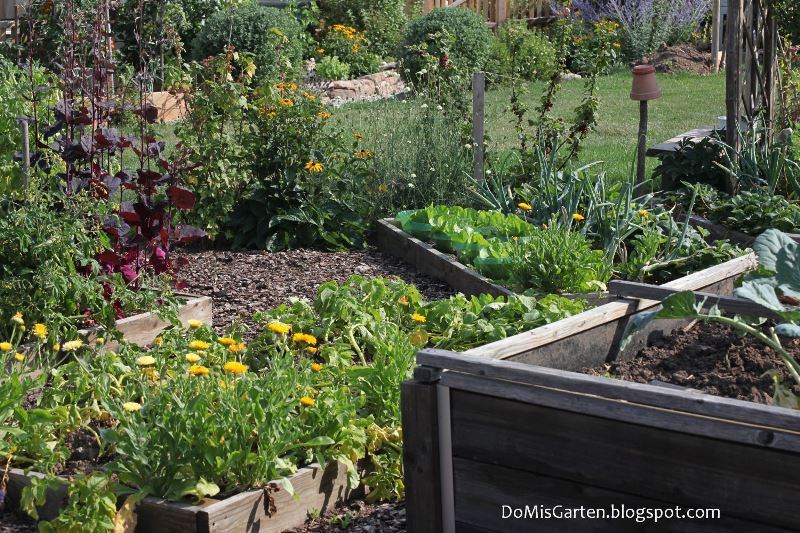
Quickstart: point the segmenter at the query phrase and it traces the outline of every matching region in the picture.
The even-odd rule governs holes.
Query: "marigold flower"
[[[331,113],[330,113],[326,111],[321,111],[317,113],[317,115],[318,117],[324,120],[329,118],[332,116]]]
[[[230,361],[223,366],[223,370],[236,374],[242,374],[248,371],[249,367],[243,364],[236,361]]]
[[[193,329],[197,329],[203,326],[204,323],[202,321],[194,319],[191,319],[187,321],[189,328]]]
[[[22,313],[18,311],[13,317],[12,315],[11,321],[24,326],[24,322],[23,318]]]
[[[208,375],[210,370],[206,367],[201,365],[192,365],[189,369],[189,374],[197,376]]]
[[[574,213],[572,216],[573,220],[577,221],[581,221],[585,220],[585,217],[579,213]]]
[[[130,412],[136,412],[141,410],[142,406],[142,405],[136,402],[127,402],[122,405],[122,406],[125,411]]]
[[[425,323],[427,319],[426,318],[426,317],[420,314],[416,313],[414,313],[411,317],[413,321],[420,323]]]
[[[319,349],[313,346],[308,346],[304,349],[309,353],[313,354],[317,353],[318,350]]]
[[[42,340],[48,337],[48,330],[47,326],[41,323],[34,324],[32,332],[34,336]]]
[[[322,365],[318,363],[312,363],[310,367],[311,370],[316,373],[321,372],[322,368]]]
[[[282,98],[280,102],[282,106],[287,107],[292,107],[294,104],[293,100],[289,98]]]
[[[7,342],[0,342],[0,351],[6,352],[12,350],[13,346],[11,343]]]
[[[311,173],[318,173],[323,171],[324,167],[322,163],[314,161],[309,161],[304,165],[305,170]]]
[[[145,355],[146,356],[141,356],[136,359],[136,364],[140,366],[147,367],[155,365],[156,361],[154,357]]]
[[[268,325],[268,329],[275,333],[282,334],[288,334],[291,329],[291,325],[285,324],[281,322],[275,321],[277,322],[272,322]]]
[[[228,337],[222,337],[218,339],[218,342],[226,346],[230,346],[236,344],[237,341],[235,339]]]
[[[20,361],[18,362],[24,361],[25,357],[25,355],[21,353],[17,352],[14,357],[15,357],[16,361]]]
[[[200,355],[199,355],[195,353],[190,353],[185,356],[185,360],[189,363],[193,364],[199,362],[201,359]]]
[[[209,348],[209,343],[205,341],[199,340],[194,340],[189,343],[189,347],[193,350],[197,350],[201,351],[205,350]]]
[[[405,305],[403,306],[409,305],[409,300],[407,296],[406,295],[402,295],[398,300],[398,303],[401,305]]]
[[[79,339],[66,342],[62,345],[63,351],[68,352],[73,352],[77,350],[83,346],[83,341]]]
[[[532,205],[529,204],[524,202],[522,202],[518,204],[518,208],[519,208],[525,211],[531,211],[532,209]]]
[[[303,396],[300,400],[301,405],[308,407],[314,406],[316,402],[313,398],[307,396]]]

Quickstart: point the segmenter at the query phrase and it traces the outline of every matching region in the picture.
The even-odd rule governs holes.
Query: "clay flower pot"
[[[641,101],[653,100],[659,98],[662,94],[661,90],[657,82],[655,74],[655,68],[651,65],[639,65],[634,67],[633,72],[633,83],[630,97],[634,100]]]

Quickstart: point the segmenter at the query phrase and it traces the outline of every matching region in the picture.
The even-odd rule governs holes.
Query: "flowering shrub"
[[[356,77],[377,72],[380,60],[378,56],[370,51],[370,42],[364,34],[352,27],[339,24],[335,24],[326,31],[325,36],[320,42],[315,54],[318,62],[328,57],[338,58],[342,62],[349,66],[349,76]]]
[[[340,24],[352,26],[369,35],[372,50],[381,57],[385,57],[394,55],[402,39],[407,20],[405,0],[326,0],[320,3],[321,16],[325,21],[327,25]]]

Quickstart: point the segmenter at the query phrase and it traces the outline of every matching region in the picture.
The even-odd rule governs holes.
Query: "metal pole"
[[[636,189],[638,192],[645,180],[645,167],[646,145],[648,125],[648,101],[640,101],[640,118],[638,136],[637,169]]]
[[[484,125],[485,103],[485,72],[476,72],[473,76],[472,84],[473,98],[473,106],[472,129],[474,158],[473,175],[475,182],[479,184],[483,183],[484,177]]]

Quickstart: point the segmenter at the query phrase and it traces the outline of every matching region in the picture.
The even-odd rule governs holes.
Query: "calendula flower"
[[[321,48],[317,48],[316,51],[319,54],[324,54],[325,50],[325,48],[319,47]]]
[[[125,411],[130,412],[136,412],[141,410],[142,406],[142,405],[136,402],[127,402],[122,405],[122,406]]]
[[[234,353],[238,353],[245,350],[246,348],[246,344],[242,343],[238,343],[228,347],[229,352]]]
[[[62,346],[58,343],[54,343],[52,346],[53,351],[57,351],[56,352],[60,351],[61,347]]]
[[[203,326],[203,322],[199,320],[193,319],[191,319],[187,321],[189,328],[193,329],[197,329]]]
[[[236,361],[230,361],[223,366],[223,369],[234,374],[242,374],[248,371],[249,367],[243,364]]]
[[[294,104],[293,100],[289,98],[282,98],[280,102],[282,106],[287,107],[292,107]]]
[[[140,366],[147,367],[155,365],[156,361],[154,357],[145,355],[146,356],[141,356],[136,359],[136,364]]]
[[[222,337],[218,339],[219,340],[217,341],[226,346],[230,346],[236,344],[237,341],[235,339],[228,337]]]
[[[192,350],[201,351],[205,350],[209,348],[209,343],[201,340],[194,340],[189,343],[189,346]]]
[[[153,344],[157,346],[161,346],[163,343],[163,337],[159,336],[158,336],[154,339]]]
[[[291,325],[285,324],[281,322],[272,322],[268,325],[268,329],[275,333],[284,335],[289,333],[291,329]]]
[[[317,341],[316,337],[312,335],[303,333],[295,333],[293,336],[293,342],[304,342],[310,345],[316,345]]]
[[[313,354],[317,353],[318,350],[319,349],[313,346],[308,346],[305,348],[306,352]]]
[[[512,239],[515,243],[516,242],[519,240],[519,237],[515,235],[513,237],[512,235]]]
[[[413,321],[420,323],[425,323],[427,319],[426,318],[426,317],[420,314],[416,313],[414,313],[411,317]]]
[[[314,161],[309,161],[304,165],[305,170],[311,173],[318,173],[323,171],[324,167],[322,163]]]
[[[303,396],[300,400],[301,405],[308,407],[314,406],[316,402],[313,398],[307,396]]]
[[[355,157],[359,159],[366,159],[372,156],[372,152],[368,150],[360,150],[354,153],[354,157]]]
[[[22,314],[20,311],[16,312],[14,316],[12,316],[11,321],[16,323],[16,324],[24,326],[24,322]]]
[[[642,209],[638,211],[638,214],[643,218],[648,216],[648,212],[646,209]]]
[[[15,357],[15,360],[20,362],[25,360],[25,355],[21,353],[17,352],[14,357]]]
[[[73,352],[77,350],[83,346],[83,341],[79,339],[66,342],[61,346],[62,350],[66,352]]]
[[[585,220],[585,217],[579,213],[574,213],[572,216],[573,220],[577,221],[581,221]]]
[[[322,365],[318,363],[312,363],[310,367],[311,370],[316,373],[321,372],[322,368]]]
[[[189,369],[189,374],[197,376],[208,375],[210,370],[206,367],[201,365],[192,365]]]
[[[4,352],[11,351],[13,347],[12,343],[6,342],[0,342],[0,351]]]
[[[189,363],[193,364],[198,362],[202,359],[201,358],[198,354],[194,353],[190,353],[185,356],[185,360]]]
[[[102,345],[106,342],[105,341],[104,337],[98,337],[95,339],[95,343],[98,345]]]
[[[619,49],[621,46],[622,45],[618,42],[615,42],[611,45],[615,48]]]
[[[545,223],[543,223],[542,226],[542,228],[546,230],[547,228],[548,230],[548,225]]]
[[[518,204],[518,208],[519,208],[525,211],[530,211],[532,210],[532,206],[530,204],[523,202],[522,202]]]
[[[406,306],[409,305],[409,300],[407,296],[406,295],[402,295],[398,300],[398,304]]]
[[[33,327],[33,331],[32,332],[34,336],[42,340],[48,337],[48,329],[46,325],[40,323],[36,323]]]
[[[330,113],[326,111],[321,111],[317,113],[317,115],[318,117],[324,120],[329,118],[332,116],[331,113]]]

